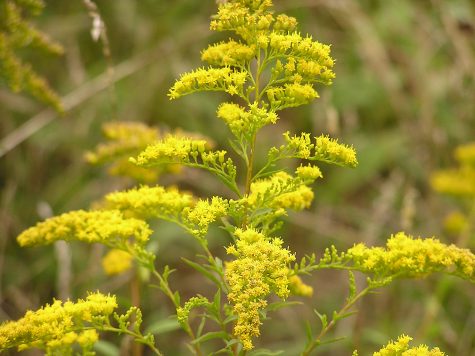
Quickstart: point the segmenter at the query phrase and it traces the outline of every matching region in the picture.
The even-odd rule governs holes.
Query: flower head
[[[80,299],[75,303],[70,301],[62,302],[56,299],[50,306],[49,304],[36,311],[28,311],[24,317],[16,321],[8,321],[0,325],[0,350],[15,347],[21,350],[35,347],[43,349],[50,353],[70,348],[72,344],[78,344],[83,348],[90,348],[97,340],[98,336],[95,330],[86,330],[93,323],[103,324],[117,307],[116,296],[104,295],[98,292],[90,294],[85,300]]]
[[[233,310],[237,317],[237,322],[234,329],[234,333],[242,342],[245,350],[253,349],[252,338],[260,334],[259,327],[261,323],[259,311],[265,308],[267,304],[266,297],[273,292],[278,296],[285,299],[289,293],[288,264],[296,258],[288,250],[282,247],[283,241],[278,238],[269,238],[253,229],[242,230],[238,229],[235,233],[237,239],[236,244],[227,248],[228,254],[234,255],[237,259],[226,264],[225,276],[231,288],[227,298],[233,305]]]
[[[378,351],[373,353],[373,356],[444,356],[445,354],[437,347],[430,349],[425,345],[421,345],[416,347],[410,347],[409,343],[412,339],[410,336],[402,335],[398,337],[397,341],[392,341]]]

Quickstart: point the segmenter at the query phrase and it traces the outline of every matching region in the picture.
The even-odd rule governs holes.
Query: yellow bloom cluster
[[[475,168],[468,166],[463,166],[457,169],[453,169],[441,170],[434,173],[431,178],[431,184],[434,190],[438,191],[438,192],[455,196],[470,198],[475,197]]]
[[[296,175],[304,181],[312,181],[312,182],[319,178],[323,177],[321,170],[316,166],[310,164],[306,166],[299,166],[296,171]]]
[[[455,211],[446,216],[444,220],[444,228],[448,233],[455,234],[460,234],[463,230],[467,228],[468,224],[467,216],[460,212]]]
[[[431,184],[433,189],[441,193],[452,195],[463,198],[467,198],[471,199],[475,197],[475,142],[459,146],[455,151],[455,156],[459,163],[460,164],[458,168],[436,171],[431,178]]]
[[[182,96],[198,91],[224,91],[231,95],[243,95],[243,87],[247,79],[247,72],[241,71],[228,67],[216,68],[211,67],[207,68],[200,68],[188,73],[182,74],[179,80],[177,80],[168,93],[170,99],[176,99]]]
[[[214,197],[210,200],[212,201],[199,199],[194,207],[187,207],[183,209],[182,218],[184,223],[196,237],[204,237],[207,233],[209,225],[218,219],[218,218],[226,215],[228,211],[228,201],[220,197]]]
[[[384,347],[378,351],[373,353],[373,356],[443,356],[446,354],[437,347],[430,349],[425,345],[421,345],[416,347],[409,347],[409,343],[412,339],[411,337],[404,335],[399,336],[397,341],[392,341]]]
[[[455,152],[455,156],[458,161],[462,164],[465,165],[469,165],[475,168],[475,142],[471,142],[473,143],[468,143],[464,145],[462,145],[456,148]]]
[[[324,135],[316,137],[315,151],[315,155],[312,159],[349,167],[356,167],[358,163],[356,156],[356,152],[353,147],[348,146],[341,144],[339,144],[337,139],[332,139]]]
[[[17,240],[21,246],[43,245],[52,243],[58,240],[77,240],[89,243],[101,243],[114,248],[129,250],[139,249],[146,244],[151,233],[151,231],[148,226],[144,221],[133,218],[125,218],[122,213],[116,210],[96,211],[89,211],[79,210],[70,212],[54,217],[48,219],[26,230],[18,236]],[[131,243],[131,238],[134,238],[134,244]]]
[[[306,297],[311,297],[313,294],[313,288],[302,281],[300,277],[296,275],[292,275],[289,279],[289,289],[291,294],[294,295]]]
[[[223,120],[228,126],[233,134],[239,138],[243,136],[250,137],[262,127],[271,123],[274,124],[279,119],[276,113],[272,111],[267,111],[266,109],[258,107],[257,103],[254,103],[249,106],[249,110],[247,112],[244,108],[237,104],[225,102],[218,107],[217,116]]]
[[[284,133],[285,144],[276,149],[276,147],[272,148],[269,154],[274,157],[279,157],[288,158],[292,157],[316,161],[321,161],[348,167],[355,167],[358,163],[356,156],[356,152],[353,147],[338,143],[338,139],[333,139],[323,135],[315,138],[315,144],[311,142],[310,133],[301,133],[298,137],[297,135],[291,136],[289,132]]]
[[[33,69],[30,63],[24,63],[18,54],[19,50],[28,47],[32,47],[39,48],[48,52],[56,54],[63,54],[63,48],[58,44],[54,42],[45,34],[37,30],[27,19],[27,15],[38,15],[42,10],[44,6],[44,2],[40,0],[30,0],[26,1],[2,1],[0,4],[1,22],[0,31],[0,81],[6,83],[14,92],[27,91],[38,99],[56,108],[56,110],[61,111],[62,107],[60,100],[56,93],[50,88],[45,79],[39,76]]]
[[[210,30],[223,31],[233,31],[249,43],[254,39],[258,37],[260,33],[264,33],[269,30],[274,19],[268,8],[273,5],[271,0],[256,0],[252,1],[232,0],[219,5],[218,13],[210,25]]]
[[[97,341],[98,336],[95,330],[89,330],[91,322],[103,324],[113,312],[117,305],[115,296],[107,296],[97,292],[89,295],[85,300],[80,299],[75,303],[68,301],[63,303],[56,299],[51,305],[47,305],[36,311],[28,311],[23,318],[16,321],[9,321],[0,325],[0,350],[16,347],[20,350],[31,348],[41,348],[50,353],[61,350],[59,354],[66,355],[72,350],[71,345],[75,343],[87,350]]]
[[[110,193],[105,198],[109,207],[115,209],[125,212],[130,215],[145,219],[155,217],[169,216],[174,217],[178,216],[185,207],[193,206],[193,195],[181,192],[175,188],[166,188],[159,186],[149,187],[151,186],[142,186],[128,190]]]
[[[120,274],[128,270],[132,267],[133,256],[129,253],[125,251],[117,249],[111,249],[102,259],[102,266],[104,270],[107,275],[115,275]]]
[[[209,146],[205,140],[191,138],[172,135],[168,135],[163,139],[158,141],[153,144],[147,146],[145,150],[140,153],[137,158],[130,158],[130,161],[138,166],[147,167],[155,166],[162,163],[178,163],[189,162],[191,157],[197,157],[199,153],[204,152]]]
[[[315,89],[309,84],[291,83],[283,86],[278,86],[272,87],[266,90],[266,94],[270,104],[272,110],[275,111],[281,110],[285,108],[294,107],[310,103],[314,99],[319,97]]]
[[[297,20],[293,17],[289,16],[285,14],[278,14],[276,18],[275,22],[273,26],[273,30],[276,32],[289,32],[294,31],[298,24]]]
[[[230,287],[228,298],[233,305],[233,310],[237,317],[234,333],[241,341],[245,350],[253,349],[252,338],[261,334],[259,328],[261,321],[258,313],[268,305],[265,298],[273,292],[281,298],[286,298],[289,293],[288,264],[295,259],[289,250],[282,248],[283,241],[278,238],[269,238],[253,229],[243,230],[237,229],[235,233],[237,239],[236,244],[227,248],[227,253],[235,256],[236,260],[227,263],[225,275]]]
[[[201,57],[202,60],[207,62],[212,65],[221,66],[233,66],[242,67],[253,58],[256,56],[256,50],[255,46],[249,46],[230,39],[229,41],[210,45],[207,49],[202,52]]]
[[[410,237],[401,232],[393,236],[387,241],[386,248],[378,247],[369,248],[361,243],[348,250],[345,257],[353,262],[356,269],[379,276],[384,276],[397,275],[401,277],[405,277],[422,278],[432,273],[441,272],[455,275],[461,278],[471,281],[475,281],[475,256],[469,250],[459,248],[453,245],[445,245],[438,240],[433,238],[424,239]]]
[[[136,122],[110,122],[103,125],[103,133],[108,142],[99,144],[94,151],[90,151],[86,153],[85,157],[88,162],[92,164],[98,164],[111,163],[109,170],[110,174],[114,175],[131,177],[140,181],[151,182],[157,180],[159,172],[145,169],[132,164],[127,160],[130,156],[138,154],[149,145],[159,139],[160,133],[157,128],[150,127],[142,123]]]
[[[302,210],[309,207],[313,199],[314,195],[313,191],[299,179],[291,176],[290,174],[280,171],[268,178],[255,181],[251,184],[250,193],[245,199],[247,203],[255,209],[263,207],[278,210],[285,209]]]

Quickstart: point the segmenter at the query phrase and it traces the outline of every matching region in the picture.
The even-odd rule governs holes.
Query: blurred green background
[[[260,148],[279,144],[282,131],[326,133],[356,147],[360,164],[355,170],[322,166],[326,178],[316,186],[316,200],[310,211],[290,215],[281,234],[299,259],[306,253],[319,253],[332,243],[343,250],[362,240],[369,245],[381,245],[393,233],[403,230],[414,235],[435,236],[447,243],[455,242],[443,229],[443,218],[458,203],[435,193],[429,183],[431,172],[454,164],[452,150],[458,145],[475,139],[475,4],[469,0],[386,0],[274,0],[276,10],[297,17],[302,32],[332,46],[336,76],[333,86],[319,89],[321,98],[309,106],[284,111],[277,125],[265,129],[259,138]],[[171,102],[165,94],[180,73],[201,66],[199,53],[207,44],[229,36],[208,31],[210,16],[217,10],[214,0],[135,1],[129,0],[96,2],[107,28],[111,57],[104,56],[102,43],[91,40],[91,19],[82,1],[55,1],[48,1],[44,13],[34,20],[35,25],[63,45],[66,53],[61,58],[30,50],[23,55],[72,108],[61,118],[29,96],[13,94],[4,86],[0,86],[0,144],[15,141],[29,124],[32,132],[0,157],[0,321],[21,317],[27,309],[35,309],[54,298],[83,297],[88,289],[119,294],[122,305],[130,303],[130,274],[112,278],[106,277],[99,266],[103,248],[79,244],[20,249],[14,238],[24,229],[49,216],[88,206],[109,191],[133,186],[132,180],[108,176],[104,167],[88,166],[82,155],[102,141],[101,124],[113,120],[141,121],[168,131],[178,127],[211,136],[220,147],[227,147],[227,129],[215,116],[216,107],[225,97],[215,93],[202,93]],[[448,277],[434,276],[422,281],[400,281],[363,300],[358,306],[359,314],[340,323],[332,335],[346,339],[320,349],[319,355],[350,355],[355,347],[365,356],[404,332],[421,342],[438,346],[449,355],[475,355],[475,286]],[[264,325],[258,346],[287,349],[286,355],[294,355],[305,340],[304,322],[313,308],[330,313],[340,306],[347,294],[347,275],[335,272],[321,272],[305,280],[314,287],[314,296],[303,305],[277,311]],[[170,224],[160,223],[155,227],[160,246],[157,262],[161,266],[168,264],[179,270],[172,277],[172,287],[183,291],[183,298],[196,294],[211,295],[210,285],[181,261],[181,257],[193,259],[199,248],[191,238]],[[167,355],[188,354],[184,336],[167,317],[174,313],[167,299],[144,284],[142,300],[146,326],[154,329],[159,344]],[[188,170],[176,176],[162,175],[160,184],[174,184],[200,195],[227,194],[205,173]],[[210,232],[210,242],[218,256],[225,256],[226,237],[217,229]],[[117,352],[109,343],[101,343],[98,355]],[[309,317],[314,330],[318,330],[318,319]],[[120,340],[106,335],[105,339],[119,345]]]

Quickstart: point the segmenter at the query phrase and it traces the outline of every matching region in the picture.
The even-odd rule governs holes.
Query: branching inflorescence
[[[230,143],[242,165],[236,164],[227,151],[214,148],[210,141],[200,136],[180,133],[166,134],[140,124],[114,123],[104,128],[109,142],[86,155],[91,163],[113,162],[116,171],[149,183],[157,179],[165,166],[170,173],[179,166],[204,170],[216,176],[230,191],[227,197],[198,198],[175,187],[147,185],[108,194],[97,211],[75,211],[51,218],[23,232],[17,239],[22,246],[49,244],[61,239],[103,244],[112,248],[103,261],[107,274],[118,274],[130,268],[133,259],[158,279],[158,287],[173,303],[179,324],[192,340],[190,347],[197,356],[202,354],[201,343],[220,337],[224,343],[220,352],[241,356],[253,348],[274,296],[284,300],[290,295],[311,296],[314,290],[299,277],[321,269],[341,269],[350,271],[350,293],[341,309],[334,312],[331,321],[326,315],[316,312],[322,323],[321,331],[310,337],[301,354],[310,354],[339,320],[349,316],[355,303],[372,290],[386,285],[396,278],[420,278],[436,272],[451,274],[474,282],[475,257],[471,252],[433,239],[415,239],[401,232],[389,238],[386,248],[358,244],[341,254],[333,247],[326,250],[320,260],[311,254],[295,264],[295,256],[281,237],[275,236],[289,210],[303,210],[310,206],[315,197],[311,185],[323,176],[316,161],[350,168],[358,165],[355,149],[325,135],[283,133],[283,144],[268,149],[267,160],[259,167],[255,167],[256,138],[260,129],[278,121],[280,110],[307,104],[319,96],[315,87],[319,84],[330,85],[334,77],[330,47],[298,32],[296,18],[272,12],[272,0],[230,0],[220,4],[210,26],[211,30],[232,32],[236,37],[209,46],[200,55],[209,65],[182,75],[168,92],[171,100],[196,92],[217,91],[227,93],[239,102],[226,101],[218,106],[217,115],[228,127],[232,136]],[[148,222],[159,219],[175,223],[197,240],[204,251],[201,262],[184,260],[217,286],[213,302],[198,294],[183,304],[178,291],[173,291],[168,282],[172,270],[166,265],[161,273],[155,269],[155,255],[148,244],[151,239],[159,239],[150,229]],[[232,242],[225,248],[230,260],[223,262],[208,249],[209,229],[213,223],[221,224]],[[120,328],[95,323],[91,328],[125,332],[140,342],[149,345],[156,354],[160,353],[149,336],[143,336],[137,326],[132,330],[126,320],[133,311],[141,321],[137,308],[117,318]],[[409,352],[406,336],[377,353],[384,356],[394,349]],[[201,325],[195,330],[190,323],[193,308],[204,308]],[[353,271],[368,275],[368,285],[358,292]],[[286,170],[279,164],[289,159],[302,161],[296,169]],[[209,321],[214,321],[221,331],[203,334]],[[459,156],[473,163],[473,150],[460,150]],[[38,345],[35,340],[22,337],[27,345]],[[18,344],[8,339],[5,347]],[[221,294],[228,296],[225,304],[221,300]],[[81,344],[80,335],[73,341]],[[47,336],[42,342],[49,346]],[[430,354],[439,355],[436,348]]]

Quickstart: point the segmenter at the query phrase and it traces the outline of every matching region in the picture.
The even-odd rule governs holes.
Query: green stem
[[[104,326],[106,327],[101,327],[100,330],[104,331],[108,331],[115,332],[119,334],[124,333],[133,337],[134,337],[135,340],[139,340],[146,345],[157,355],[163,356],[163,352],[162,354],[159,349],[152,343],[146,340],[142,334],[134,332],[134,331],[127,329],[122,329],[116,328],[112,326]]]
[[[323,338],[336,324],[341,317],[345,315],[352,306],[360,299],[376,287],[368,286],[351,299],[347,300],[345,304],[338,312],[334,314],[333,318],[307,346],[301,354],[303,356],[311,355],[310,354],[313,350],[321,344]]]

